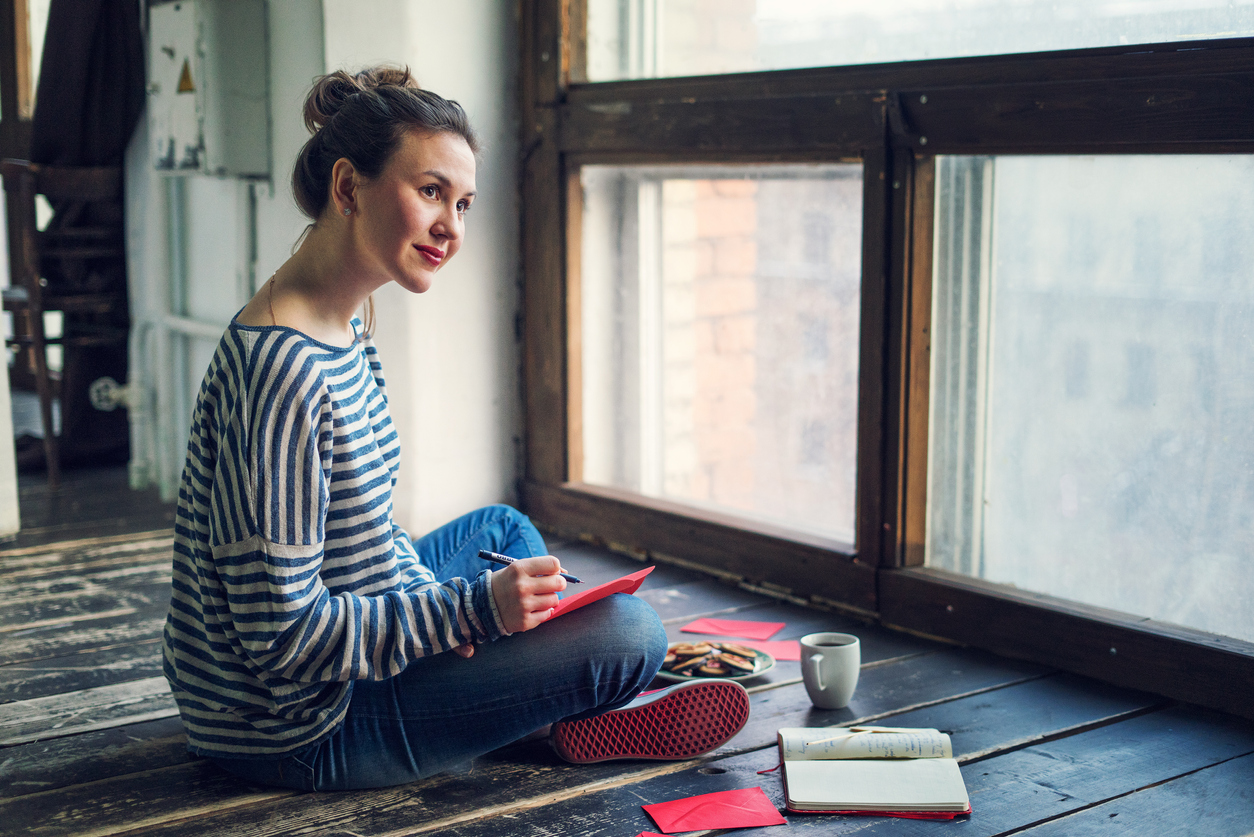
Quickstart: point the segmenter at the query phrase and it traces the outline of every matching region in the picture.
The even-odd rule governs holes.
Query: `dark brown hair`
[[[316,224],[330,201],[331,172],[336,161],[344,157],[363,175],[369,179],[380,175],[406,132],[414,129],[431,133],[453,133],[463,137],[474,154],[479,152],[478,140],[461,105],[419,87],[408,69],[382,65],[351,74],[341,70],[317,78],[304,104],[304,123],[312,134],[298,155],[292,175],[293,194],[300,209]],[[373,330],[373,301],[369,300],[366,335]]]
[[[298,155],[292,177],[293,192],[300,209],[316,223],[329,202],[331,170],[338,159],[345,158],[366,178],[378,177],[392,155],[405,132],[416,129],[432,133],[450,132],[461,136],[476,154],[479,149],[478,140],[464,111],[459,104],[419,87],[407,68],[378,66],[350,74],[341,70],[322,76],[314,84],[304,104],[304,122],[312,135]]]

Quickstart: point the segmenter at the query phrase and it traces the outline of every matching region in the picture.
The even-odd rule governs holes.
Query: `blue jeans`
[[[256,783],[307,790],[341,790],[391,786],[424,778],[516,740],[552,722],[589,717],[627,703],[652,680],[666,652],[666,636],[654,609],[633,595],[616,594],[528,631],[477,646],[471,659],[447,652],[418,660],[388,681],[356,681],[344,723],[328,737],[279,759],[212,759],[230,772]],[[499,504],[475,511],[419,539],[414,545],[422,561],[440,578],[472,577],[490,565],[476,556],[480,548],[520,557],[548,554],[542,538],[524,514]]]

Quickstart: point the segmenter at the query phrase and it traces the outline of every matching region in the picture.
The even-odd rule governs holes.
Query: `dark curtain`
[[[145,105],[146,86],[140,0],[51,0],[32,125],[30,161],[59,166],[121,166],[127,145]],[[42,264],[49,291],[108,295],[113,298],[109,313],[65,315],[64,336],[112,335],[106,343],[87,346],[65,345],[61,382],[61,458],[66,465],[126,462],[130,448],[126,410],[98,411],[91,407],[88,393],[91,383],[104,375],[125,383],[128,367],[126,335],[129,329],[125,259],[92,259],[85,265]],[[119,244],[123,239],[123,204],[56,205],[50,227],[69,229],[86,225],[115,229]]]
[[[143,110],[145,98],[144,49],[138,0],[51,0],[32,126],[31,161],[38,163],[87,166],[120,164],[128,141]]]

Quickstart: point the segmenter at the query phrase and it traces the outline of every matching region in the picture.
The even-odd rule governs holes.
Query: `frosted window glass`
[[[807,67],[847,65],[1236,37],[1254,35],[1254,0],[928,0],[879,0],[873,3],[844,0],[588,0],[587,71],[589,81],[712,74]]]
[[[931,566],[1247,640],[1254,640],[1254,274],[1254,156],[952,157],[938,159],[927,561]]]
[[[860,164],[805,166],[583,167],[582,330],[583,480],[718,510],[852,543],[855,482],[862,185]]]

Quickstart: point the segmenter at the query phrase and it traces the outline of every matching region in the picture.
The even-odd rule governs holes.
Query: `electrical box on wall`
[[[266,14],[264,0],[176,0],[151,6],[149,11],[148,114],[152,158],[156,169],[161,172],[268,178],[270,169],[267,71]]]

